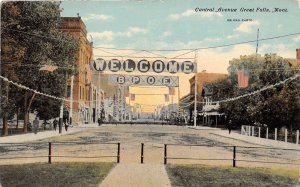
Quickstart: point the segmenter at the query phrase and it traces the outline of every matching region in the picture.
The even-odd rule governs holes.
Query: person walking
[[[34,121],[33,120],[33,125],[34,133],[37,134],[39,126],[39,121],[37,117],[36,117]]]
[[[67,132],[69,124],[67,123],[65,123],[65,129]]]
[[[53,125],[55,132],[58,124],[58,120],[55,118],[53,122]]]
[[[69,124],[67,120],[64,120],[65,131],[66,130],[67,132]]]
[[[101,126],[101,123],[102,121],[100,117],[98,119],[98,126]]]

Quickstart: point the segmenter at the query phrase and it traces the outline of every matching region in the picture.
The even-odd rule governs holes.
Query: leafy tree
[[[16,73],[16,67],[20,65],[20,59],[22,59],[24,55],[25,50],[23,46],[18,43],[18,36],[15,36],[14,33],[9,30],[2,30],[1,35],[1,69],[0,67],[1,72],[1,76],[6,77],[13,81],[18,81],[18,77]],[[6,82],[1,79],[0,86],[1,84],[1,107],[0,114],[3,120],[2,135],[8,135],[8,119],[12,118],[16,107],[17,102],[19,97],[11,97],[12,94],[18,90],[7,82]],[[2,5],[1,11],[1,15],[2,27],[17,27],[21,18],[21,11],[18,6],[11,2],[7,2]]]
[[[20,48],[23,55],[18,61],[18,66],[14,66],[14,71],[18,82],[40,92],[42,92],[59,97],[63,97],[65,92],[67,76],[74,73],[72,70],[75,66],[75,54],[78,48],[78,42],[77,40],[58,31],[58,27],[60,19],[60,11],[59,7],[60,3],[54,2],[41,1],[39,2],[14,2],[4,3],[2,9],[2,22],[4,22],[2,30],[8,35],[2,35],[3,38],[10,38],[21,47],[13,50],[16,53],[20,53]],[[24,132],[26,132],[27,128],[29,113],[31,111],[37,111],[38,115],[42,115],[44,109],[42,108],[48,107],[50,111],[57,111],[59,107],[58,102],[49,102],[44,100],[49,99],[27,90],[22,90],[22,96],[21,98],[23,107],[22,111],[24,114]],[[64,68],[60,68],[52,73],[38,71],[42,65],[55,65]],[[11,18],[6,7],[15,7],[18,11],[18,17]],[[54,114],[48,112],[49,116],[43,116],[43,118],[53,117]],[[13,42],[11,42],[7,45],[12,48]],[[9,57],[7,60],[8,64],[11,60]],[[12,95],[13,99],[16,95]],[[4,71],[7,72],[6,68]]]
[[[295,116],[297,96],[299,96],[299,87],[295,81],[285,83],[284,85],[279,85],[271,89],[266,90],[251,96],[232,101],[221,103],[220,107],[222,112],[237,125],[260,123],[261,124],[265,124],[271,127],[281,127],[293,123],[293,116]],[[292,76],[296,73],[288,62],[283,58],[274,54],[271,55],[259,56],[254,55],[242,56],[238,59],[234,59],[230,61],[230,65],[228,69],[229,73],[228,79],[224,80],[208,85],[214,92],[213,97],[214,100],[221,100],[241,95],[252,92],[269,85],[273,85]],[[250,70],[249,86],[246,88],[238,88],[237,74],[237,70],[242,68]]]

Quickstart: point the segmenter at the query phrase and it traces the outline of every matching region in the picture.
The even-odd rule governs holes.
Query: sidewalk
[[[294,143],[290,143],[281,141],[277,141],[270,139],[261,138],[252,136],[242,135],[234,131],[229,134],[227,130],[224,130],[220,131],[212,132],[212,134],[228,138],[246,142],[256,144],[262,146],[266,146],[279,148],[286,149],[299,149],[300,151],[300,145],[298,145]]]
[[[63,129],[61,134],[59,134],[58,128],[56,131],[54,130],[41,131],[36,134],[32,133],[22,134],[11,135],[11,136],[0,137],[0,143],[21,143],[38,140],[43,139],[52,138],[50,137],[60,136],[77,132],[82,131],[82,127],[81,129],[79,125],[78,127],[69,127],[67,133],[63,127]]]
[[[169,179],[164,165],[160,164],[139,164],[129,163],[131,164],[120,163],[115,166],[108,175],[99,186],[100,187],[121,187],[119,186],[126,187],[171,187],[170,181]]]

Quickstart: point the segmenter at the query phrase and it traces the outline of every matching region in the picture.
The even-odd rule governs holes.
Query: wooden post
[[[236,167],[236,146],[233,146],[233,167]]]
[[[275,128],[275,140],[277,140],[277,128]]]
[[[266,130],[266,139],[268,139],[268,127]]]
[[[251,130],[250,126],[247,126],[248,130],[248,136],[251,136]]]
[[[285,127],[285,142],[287,142],[287,129]]]
[[[167,162],[167,144],[164,144],[164,163],[166,166]]]
[[[51,164],[52,162],[51,157],[52,159],[52,146],[51,142],[48,142],[49,147],[48,156],[48,163]]]
[[[242,124],[241,129],[241,135],[243,135],[243,128],[244,126]]]
[[[259,139],[261,136],[261,127],[258,127],[258,131],[259,129],[258,134]]]
[[[255,132],[255,127],[253,125],[252,127],[252,135],[253,137],[255,133],[254,130]]]
[[[117,163],[120,163],[120,143],[117,143],[118,147],[117,145]]]
[[[297,130],[296,133],[296,144],[299,144],[299,130]]]
[[[141,164],[143,164],[144,160],[144,143],[141,143]]]

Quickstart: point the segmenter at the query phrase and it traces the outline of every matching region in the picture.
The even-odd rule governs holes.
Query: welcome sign
[[[182,72],[187,74],[195,72],[196,68],[196,64],[190,61],[185,61],[181,63],[179,63],[173,60],[166,63],[161,60],[156,60],[152,62],[149,61],[145,59],[136,62],[131,59],[128,59],[122,62],[121,61],[117,59],[113,59],[109,61],[105,61],[105,60],[100,58],[93,61],[92,61],[91,65],[94,70],[99,71],[104,71],[109,70],[113,72],[124,71],[129,72],[138,71],[144,73],[148,72],[163,73],[161,72],[177,73]]]

